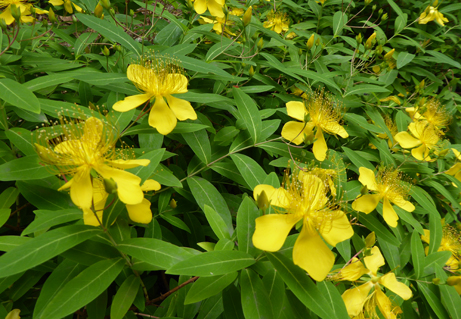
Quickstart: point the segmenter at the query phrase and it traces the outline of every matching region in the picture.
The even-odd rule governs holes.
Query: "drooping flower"
[[[263,27],[271,30],[274,31],[279,34],[288,30],[289,28],[289,19],[287,16],[287,14],[279,11],[275,13],[274,13],[273,9],[267,16],[267,21],[263,22]]]
[[[412,149],[411,152],[412,156],[419,160],[430,161],[431,159],[430,154],[430,150],[434,148],[439,141],[439,137],[436,130],[433,125],[428,122],[424,120],[409,123],[408,129],[412,133],[404,132],[399,132],[395,137],[396,141],[400,144],[402,148]]]
[[[447,224],[448,225],[443,225],[443,233],[441,243],[437,251],[450,251],[452,255],[445,264],[451,270],[456,270],[460,268],[461,264],[461,233],[451,226]],[[430,242],[430,231],[424,228],[424,235],[421,235],[421,239],[425,242],[429,244]],[[428,246],[426,249],[426,255],[428,252]]]
[[[442,13],[439,12],[436,8],[432,6],[428,6],[425,10],[420,16],[418,20],[419,25],[420,24],[426,24],[431,21],[435,20],[439,25],[444,26],[444,22],[449,22],[447,18],[444,17]]]
[[[377,319],[379,316],[376,311],[376,306],[385,318],[396,318],[397,313],[401,313],[401,309],[397,305],[393,305],[391,301],[382,290],[382,286],[390,290],[405,300],[412,298],[412,293],[410,288],[397,280],[393,271],[383,275],[378,274],[378,269],[386,263],[378,247],[374,246],[371,250],[371,255],[363,257],[365,265],[355,257],[351,263],[333,275],[333,280],[346,281],[357,281],[361,278],[367,281],[363,284],[354,288],[346,290],[341,296],[346,306],[349,316],[354,317],[360,317]],[[370,279],[362,277],[368,275]]]
[[[82,123],[68,121],[62,126],[63,134],[56,136],[46,136],[46,130],[42,130],[45,136],[40,136],[41,143],[35,145],[38,154],[42,162],[56,166],[61,174],[68,175],[72,178],[58,190],[70,189],[70,195],[74,204],[84,210],[92,207],[93,199],[93,175],[105,179],[114,181],[119,199],[124,203],[130,205],[136,205],[142,203],[144,196],[140,185],[141,179],[137,176],[123,170],[140,166],[146,166],[151,162],[147,159],[127,160],[121,158],[123,154],[115,151],[115,143],[117,139],[114,128],[106,122],[95,117],[90,117]]]
[[[309,273],[311,277],[318,281],[324,280],[334,263],[334,255],[323,240],[333,246],[353,236],[353,230],[347,217],[343,211],[329,206],[324,183],[320,178],[311,174],[306,174],[295,169],[291,175],[287,173],[284,180],[285,188],[276,189],[269,185],[259,184],[254,190],[254,197],[256,201],[261,194],[265,194],[274,208],[278,213],[261,216],[256,219],[256,228],[253,237],[253,245],[262,250],[271,252],[278,251],[282,246],[291,229],[300,221],[302,221],[302,229],[293,247],[293,262]]]
[[[225,3],[225,0],[195,0],[194,5],[194,9],[198,14],[202,14],[208,9],[211,15],[216,17],[220,17],[220,18],[224,17],[223,7]]]
[[[178,65],[178,61],[166,56],[152,56],[143,56],[137,64],[130,64],[127,71],[127,76],[143,94],[126,97],[125,99],[114,104],[113,109],[120,112],[126,112],[139,106],[142,104],[155,99],[155,103],[150,110],[149,119],[149,125],[157,129],[160,134],[167,135],[174,129],[178,120],[182,121],[188,119],[196,120],[197,118],[195,111],[189,102],[171,95],[176,94],[186,93],[188,81],[183,73],[183,69]]]
[[[79,13],[83,11],[83,9],[79,6],[77,5],[73,2],[69,0],[49,0],[49,4],[50,3],[54,6],[64,6],[65,11],[71,14],[74,12],[73,7]]]
[[[387,224],[392,227],[396,227],[399,218],[391,204],[392,203],[409,212],[414,211],[415,207],[413,204],[405,199],[408,195],[410,189],[402,181],[402,176],[399,171],[388,168],[379,170],[376,177],[373,171],[364,167],[360,167],[359,170],[360,174],[359,181],[370,190],[374,192],[374,194],[365,194],[356,199],[352,204],[352,209],[368,214],[373,211],[381,200],[383,201],[383,217]]]
[[[340,107],[333,99],[322,92],[315,94],[310,94],[308,99],[304,102],[291,101],[286,104],[287,108],[287,114],[291,117],[302,122],[292,121],[287,122],[283,127],[281,135],[286,139],[298,145],[307,140],[311,140],[313,136],[313,129],[316,128],[315,139],[313,146],[313,152],[316,159],[320,161],[325,160],[328,148],[323,133],[324,131],[330,134],[338,135],[345,139],[349,136],[345,129],[339,124],[341,119],[341,112]]]
[[[15,20],[11,12],[11,5],[15,5],[21,13],[21,22],[26,23],[32,22],[35,20],[33,16],[31,16],[32,12],[32,4],[28,3],[27,4],[27,0],[0,0],[0,9],[2,12],[0,15],[0,19],[4,19],[6,24],[8,25],[12,24]],[[37,14],[43,14],[48,12],[37,8],[33,8]]]

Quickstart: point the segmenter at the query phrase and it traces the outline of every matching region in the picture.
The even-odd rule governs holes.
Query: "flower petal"
[[[409,212],[413,212],[415,210],[415,206],[410,202],[404,199],[401,195],[396,195],[398,196],[395,196],[390,199],[392,203],[396,204],[396,205],[405,210]]]
[[[83,208],[83,217],[84,223],[85,225],[96,226],[100,226],[100,220],[102,223],[102,219],[103,211],[99,211],[97,212],[98,218],[95,216],[95,214],[91,208]],[[99,217],[99,222],[98,220]]]
[[[459,294],[461,295],[461,276],[449,276],[447,280],[447,284],[454,287],[458,293]]]
[[[349,135],[342,125],[341,127],[339,123],[331,121],[332,122],[327,122],[326,125],[323,125],[322,128],[323,129],[327,132],[331,134],[335,134],[339,135],[343,138],[345,138],[349,137]]]
[[[223,10],[223,6],[214,0],[208,0],[208,5],[207,3],[208,9],[209,11],[212,16],[220,17],[220,18],[225,16]]]
[[[417,139],[412,136],[407,132],[400,132],[394,136],[394,139],[404,148],[413,148],[419,145],[421,145],[421,141]]]
[[[59,6],[64,4],[64,1],[62,0],[49,0],[49,4],[50,3],[54,6]]]
[[[412,292],[410,288],[406,285],[404,283],[398,282],[394,273],[390,272],[380,277],[379,282],[381,284],[405,300],[409,300],[412,296]]]
[[[355,200],[352,204],[352,208],[357,211],[362,212],[367,214],[373,211],[377,206],[383,195],[379,194],[366,194],[368,195],[363,195]]]
[[[335,217],[332,221],[330,225],[324,225],[320,228],[319,232],[320,232],[324,240],[333,247],[337,244],[343,241],[352,237],[354,233],[350,222],[345,213],[341,211],[337,211]]]
[[[144,191],[149,191],[153,190],[156,191],[161,189],[161,187],[160,183],[152,179],[148,179],[141,185],[141,189]]]
[[[425,160],[429,160],[431,159],[429,155],[429,150],[424,144],[420,146],[411,150],[411,153],[413,157],[417,159],[422,161]]]
[[[139,106],[148,101],[152,98],[153,95],[149,93],[145,94],[142,94],[130,96],[126,97],[124,100],[116,102],[113,106],[112,108],[116,111],[121,112],[126,112],[131,110]]]
[[[150,67],[146,67],[142,65],[138,64],[129,64],[127,71],[127,75],[128,79],[134,83],[138,89],[146,93],[151,94],[151,97],[157,93],[159,86],[157,72],[154,68]]]
[[[430,242],[430,231],[426,229],[424,229],[424,235],[421,235],[421,239],[425,242],[429,244]]]
[[[149,125],[157,129],[160,134],[165,135],[169,134],[176,126],[177,120],[175,115],[168,106],[163,97],[156,97],[155,102],[150,112],[149,117]]]
[[[141,179],[137,176],[133,174],[119,169],[113,168],[107,165],[102,165],[94,169],[104,178],[108,179],[113,178],[117,185],[117,192],[120,199],[123,203],[131,205],[135,205],[141,203],[144,197],[143,193],[140,186]]]
[[[136,205],[126,205],[127,210],[129,216],[132,221],[137,223],[146,224],[150,223],[152,219],[152,213],[150,208],[151,204],[151,203],[148,199],[143,198],[142,202]]]
[[[9,5],[8,7],[6,7],[0,15],[0,19],[4,19],[6,24],[8,25],[12,24],[15,20],[11,13],[11,9]]]
[[[256,218],[256,227],[252,238],[254,246],[259,249],[272,252],[277,251],[282,247],[290,231],[293,227],[302,217],[292,214],[269,214]]]
[[[378,270],[381,266],[385,265],[385,261],[378,247],[374,246],[371,250],[371,255],[369,256],[364,257],[364,262],[367,269],[370,270],[373,275],[376,276]]]
[[[384,197],[383,202],[383,217],[386,222],[389,226],[394,228],[397,227],[397,222],[399,218],[389,201],[387,197]]]
[[[75,205],[81,208],[90,208],[92,203],[93,189],[91,180],[90,169],[86,167],[79,167],[77,172],[72,179],[72,184],[70,188],[70,195],[72,200]]]
[[[317,131],[315,135],[315,140],[313,146],[313,151],[315,158],[319,161],[324,161],[326,157],[326,155],[328,148],[321,128],[317,127]]]
[[[297,145],[301,144],[304,140],[312,137],[312,125],[307,124],[303,122],[289,121],[284,126],[281,133],[282,137],[291,142]]]
[[[460,171],[461,171],[461,162],[457,162],[459,163],[454,164],[450,169],[445,172],[446,174],[454,176],[454,175]]]
[[[337,273],[332,277],[336,280],[338,280],[357,281],[358,279],[369,272],[360,260],[356,258],[353,258],[352,262],[348,265],[342,269],[338,269]]]
[[[359,170],[360,175],[358,180],[363,184],[361,185],[367,186],[368,189],[373,191],[377,191],[378,190],[375,176],[375,173],[371,170],[365,167],[360,167]]]
[[[150,162],[151,161],[147,159],[127,160],[122,160],[121,159],[117,160],[107,161],[107,162],[110,166],[115,167],[121,169],[127,169],[134,168],[140,166],[147,166]]]
[[[303,189],[303,193],[302,195],[304,199],[303,202],[307,207],[299,207],[303,210],[305,209],[320,210],[326,206],[328,199],[326,195],[325,186],[324,182],[318,177],[314,175],[308,174],[300,174],[302,177]]]
[[[170,108],[173,112],[178,120],[182,121],[188,119],[195,120],[197,119],[197,115],[195,111],[191,105],[188,101],[171,96],[172,95],[167,95],[166,98],[168,104]]]
[[[171,73],[173,74],[168,74],[166,78],[165,83],[172,84],[170,85],[165,86],[165,91],[164,96],[171,94],[180,94],[185,93],[189,90],[187,88],[188,84],[188,80],[187,77],[182,74],[178,73]]]
[[[262,192],[263,191],[265,192],[267,197],[270,198],[274,192],[275,190],[275,188],[273,186],[264,184],[260,184],[256,186],[253,191],[253,196],[255,200],[256,201],[257,201],[259,196]]]
[[[88,150],[90,151],[84,153],[93,153],[101,139],[103,132],[103,125],[102,121],[94,117],[90,117],[85,121],[84,130],[83,128],[84,133],[81,138],[81,142],[87,151]]]
[[[302,229],[294,245],[293,252],[293,262],[307,272],[315,281],[323,281],[330,271],[334,264],[335,256],[321,238],[318,232],[305,221]]]
[[[375,290],[375,299],[379,309],[382,314],[383,314],[384,318],[391,319],[397,318],[395,311],[400,312],[398,306],[395,310],[394,308],[391,301],[387,295],[379,288]]]
[[[194,5],[194,10],[199,14],[203,14],[207,9],[207,1],[205,0],[195,0]]]
[[[291,101],[287,103],[286,104],[287,112],[288,116],[289,116],[302,122],[304,122],[305,117],[308,113],[308,112],[303,102],[295,101]]]
[[[342,295],[342,298],[346,306],[348,314],[352,317],[357,316],[362,312],[364,304],[372,287],[373,287],[373,283],[370,281],[355,288],[346,290]]]

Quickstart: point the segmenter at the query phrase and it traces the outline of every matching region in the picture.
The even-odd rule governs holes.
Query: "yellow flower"
[[[99,226],[101,224],[103,213],[108,195],[105,188],[104,183],[100,178],[93,178],[93,208],[83,208],[84,213],[83,217],[85,225]],[[152,213],[150,208],[151,202],[144,198],[141,203],[134,205],[126,205],[128,214],[131,220],[138,223],[147,224],[152,220]],[[160,184],[154,180],[150,179],[145,181],[141,188],[143,191],[158,190],[161,188]]]
[[[261,216],[256,219],[256,228],[253,237],[253,245],[261,250],[273,252],[280,249],[293,226],[301,220],[303,225],[300,233],[294,245],[293,252],[293,262],[309,273],[311,277],[318,281],[324,280],[334,263],[334,255],[323,240],[333,246],[353,236],[353,230],[347,217],[343,211],[335,209],[329,207],[324,182],[319,178],[310,174],[304,174],[295,169],[290,177],[287,172],[284,183],[286,187],[276,189],[269,185],[257,185],[254,190],[254,196],[255,200],[264,192],[270,201],[270,205],[275,207],[280,213]]]
[[[430,161],[431,159],[430,154],[430,150],[434,148],[439,140],[437,132],[433,125],[431,125],[428,121],[423,120],[410,123],[408,128],[411,133],[411,135],[407,132],[400,132],[395,136],[395,140],[400,144],[402,148],[412,148],[411,152],[412,156],[419,160]]]
[[[425,10],[420,16],[418,22],[420,24],[426,24],[431,21],[436,20],[436,22],[442,26],[444,26],[444,22],[450,22],[443,15],[443,14],[439,12],[436,8],[432,6],[428,6]]]
[[[461,162],[457,162],[459,163],[454,164],[450,169],[445,172],[447,174],[453,176],[460,181],[461,181]],[[461,160],[461,153],[457,150],[453,148],[452,149],[452,150],[458,160]]]
[[[461,295],[461,276],[450,276],[447,280],[447,284],[454,287],[458,293],[459,294]]]
[[[233,25],[234,25],[234,21],[223,18],[216,17],[215,19],[210,19],[206,17],[202,17],[198,20],[200,24],[209,24],[213,23],[213,30],[215,30],[217,34],[222,34],[224,28],[224,32],[226,36],[227,36],[231,35],[233,36],[237,35],[228,28],[229,27]]]
[[[352,209],[368,214],[373,211],[381,200],[383,201],[383,217],[387,224],[392,227],[396,227],[399,218],[391,204],[392,203],[409,212],[414,211],[415,207],[413,204],[405,199],[408,195],[409,191],[409,187],[405,186],[401,181],[402,177],[400,172],[398,170],[386,169],[381,169],[378,171],[377,178],[372,170],[361,166],[359,169],[360,174],[359,181],[370,190],[374,192],[374,194],[366,194],[359,197],[352,204]]]
[[[448,260],[445,265],[451,270],[455,270],[459,269],[461,262],[461,233],[453,227],[449,225],[443,225],[443,233],[441,243],[437,251],[450,251],[452,255]],[[430,242],[430,231],[424,228],[424,235],[421,235],[421,239],[425,242],[429,244]],[[428,247],[426,248],[426,255],[428,251]]]
[[[54,6],[64,6],[65,11],[71,14],[73,13],[73,9],[74,7],[77,12],[82,12],[83,10],[82,8],[71,1],[69,0],[49,0],[49,4],[50,3]]]
[[[112,126],[95,117],[89,117],[82,125],[68,121],[62,126],[63,130],[62,134],[56,138],[39,144],[35,144],[37,152],[43,162],[56,166],[62,174],[68,174],[73,177],[58,190],[70,189],[70,195],[74,204],[84,210],[91,208],[93,199],[93,184],[92,180],[94,175],[99,176],[104,179],[115,181],[119,199],[124,203],[130,205],[136,205],[143,201],[143,192],[140,185],[141,179],[137,176],[123,170],[140,166],[147,166],[150,161],[146,159],[132,160],[119,159],[122,154],[115,152],[115,144],[117,137]],[[44,138],[49,139],[50,135]]]
[[[387,116],[385,116],[384,119],[386,127],[388,128],[393,138],[394,140],[395,138],[395,136],[398,132],[397,126],[391,118]],[[393,146],[394,148],[394,144],[392,141],[386,133],[380,133],[376,136],[382,139],[387,139],[389,148],[394,151]]]
[[[450,115],[447,111],[444,105],[441,104],[440,101],[434,98],[432,98],[426,102],[423,99],[420,104],[423,106],[411,107],[405,109],[409,114],[414,121],[419,120],[424,120],[431,124],[432,126],[442,134],[443,134],[442,130],[448,125],[451,119]]]
[[[13,310],[9,312],[5,318],[6,319],[20,319],[21,317],[19,315],[21,311],[20,309],[13,309]]]
[[[244,9],[240,8],[232,8],[229,10],[229,14],[231,15],[238,16],[242,16],[244,13],[245,12]]]
[[[0,19],[4,19],[6,24],[8,25],[12,24],[15,20],[11,12],[11,5],[14,4],[20,10],[21,14],[21,22],[26,23],[33,22],[35,19],[31,15],[32,4],[27,3],[27,0],[0,0],[0,9],[3,11],[0,15]],[[47,11],[36,8],[34,8],[37,14],[47,13]]]
[[[302,97],[303,99],[307,99],[308,97],[308,96],[304,91],[299,88],[295,86],[291,88],[292,92],[291,94],[293,94],[293,95]]]
[[[289,27],[289,20],[286,13],[280,12],[276,12],[275,14],[273,10],[268,14],[267,19],[268,20],[263,23],[263,27],[274,31],[279,34],[283,31],[287,31]]]
[[[182,121],[188,119],[197,120],[197,115],[189,102],[172,96],[172,94],[177,94],[186,93],[188,81],[183,73],[183,69],[178,66],[178,62],[171,58],[163,56],[143,56],[138,64],[130,64],[127,71],[127,76],[143,94],[126,97],[123,101],[119,101],[113,105],[113,109],[120,112],[126,112],[142,104],[155,99],[155,103],[150,110],[149,121],[149,125],[157,129],[160,134],[167,135],[174,129],[178,120]]]
[[[194,5],[194,9],[198,14],[202,14],[208,9],[211,15],[217,17],[224,17],[223,7],[225,3],[225,0],[195,0]]]
[[[334,100],[320,91],[317,95],[311,94],[305,102],[300,102],[294,101],[286,103],[287,109],[287,114],[291,117],[302,122],[292,121],[287,122],[283,127],[281,135],[286,139],[298,145],[304,141],[312,139],[313,129],[316,128],[315,139],[313,146],[313,152],[316,159],[320,161],[325,160],[328,148],[322,131],[324,131],[330,134],[339,134],[343,139],[349,136],[345,129],[339,124],[341,117],[341,112],[339,107]],[[307,122],[307,118],[310,118]]]
[[[398,295],[405,300],[412,298],[412,293],[409,287],[402,283],[397,281],[395,274],[392,271],[384,275],[379,275],[378,271],[381,266],[385,265],[384,259],[378,247],[374,246],[371,250],[371,255],[367,256],[363,258],[365,266],[356,258],[353,259],[351,264],[348,265],[335,274],[332,279],[341,280],[356,281],[364,275],[371,277],[363,284],[357,287],[347,290],[342,294],[342,298],[346,306],[348,313],[351,317],[359,316],[361,318],[380,318],[376,312],[376,305],[385,318],[396,318],[396,314],[401,313],[400,307],[393,305],[390,299],[383,293],[381,285]]]

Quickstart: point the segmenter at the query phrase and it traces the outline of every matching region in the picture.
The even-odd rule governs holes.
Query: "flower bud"
[[[106,178],[103,180],[104,184],[105,191],[109,194],[112,194],[117,193],[117,188],[118,188],[117,184],[113,178],[111,177],[110,179],[106,179]]]
[[[257,46],[260,51],[263,47],[264,43],[264,42],[263,38],[262,38],[258,41]]]
[[[108,10],[112,7],[111,6],[110,0],[100,0],[100,2],[99,2],[102,6],[104,8],[107,10]]]
[[[424,79],[419,83],[418,88],[419,90],[423,90],[425,86],[425,80]]]
[[[243,19],[242,17],[244,27],[245,27],[250,24],[251,20],[252,12],[252,6],[250,6],[246,11],[243,16]]]
[[[57,22],[56,16],[52,8],[50,6],[48,13],[48,17],[50,22],[54,24],[54,23],[58,23]]]
[[[388,53],[387,52],[384,56],[384,60],[388,61],[389,60],[392,58],[395,51],[395,49],[390,50]]]
[[[318,38],[315,44],[318,46],[318,44],[319,46],[321,42],[320,38]]]
[[[75,24],[76,23],[78,22],[77,18],[73,15],[72,16],[72,20]]]
[[[129,14],[132,18],[133,17],[135,13],[133,9],[130,9]]]
[[[110,52],[108,48],[105,46],[104,46],[102,50],[103,55],[107,56],[106,57],[110,56]]]
[[[177,203],[175,199],[171,199],[170,203],[169,204],[170,208],[175,209],[177,207]]]
[[[11,4],[10,7],[11,14],[16,21],[20,21],[21,17],[21,13],[20,9],[15,5],[17,4]]]
[[[432,281],[433,284],[438,285],[439,285],[441,280],[439,279],[441,278],[433,278]]]
[[[9,312],[5,318],[6,319],[20,319],[21,317],[19,316],[21,311],[20,309],[13,309],[13,310]]]
[[[371,232],[365,239],[365,242],[366,248],[372,248],[376,241],[376,239],[375,232]]]
[[[249,70],[249,76],[252,77],[254,76],[255,72],[254,68],[253,67],[252,65]]]
[[[361,44],[363,39],[361,33],[359,33],[356,37],[357,44]]]
[[[306,46],[307,46],[309,50],[313,47],[315,38],[315,34],[313,33],[308,40],[306,44]]]
[[[112,17],[113,16],[115,15],[115,10],[111,7],[109,10],[109,11]]]
[[[372,67],[372,69],[374,73],[379,73],[381,69],[382,68],[378,65],[376,65]]]
[[[96,17],[101,18],[103,14],[103,8],[101,4],[99,2],[95,8],[94,13],[94,14]]]
[[[380,17],[383,13],[383,9],[381,9],[383,8],[379,9],[378,14]]]
[[[376,53],[379,55],[382,53],[383,49],[382,45],[378,45],[376,49]]]
[[[375,31],[367,40],[365,44],[365,48],[368,50],[369,48],[370,50],[372,46],[377,34],[376,33]]]
[[[5,20],[2,18],[0,18],[0,28],[4,31],[6,31],[7,30],[7,26]]]
[[[365,6],[367,6],[373,1],[371,0],[365,0],[364,2]]]
[[[117,51],[120,52],[122,51],[122,49],[121,45],[117,44],[112,47]]]
[[[383,21],[387,20],[388,16],[387,12],[386,14],[385,12],[381,18],[382,22]]]
[[[257,199],[257,203],[258,207],[264,211],[269,207],[269,200],[267,196],[267,195],[264,190],[259,194],[259,195]]]
[[[372,10],[375,11],[377,7],[376,4],[372,6]]]

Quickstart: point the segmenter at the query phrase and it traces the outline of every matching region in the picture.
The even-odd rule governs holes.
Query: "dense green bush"
[[[461,50],[461,4],[456,1],[423,1],[366,0],[362,2],[335,0],[247,0],[178,0],[162,1],[57,0],[29,3],[25,0],[1,0],[0,9],[0,251],[0,318],[207,318],[461,318],[461,234],[460,213],[461,161],[460,98]]]

